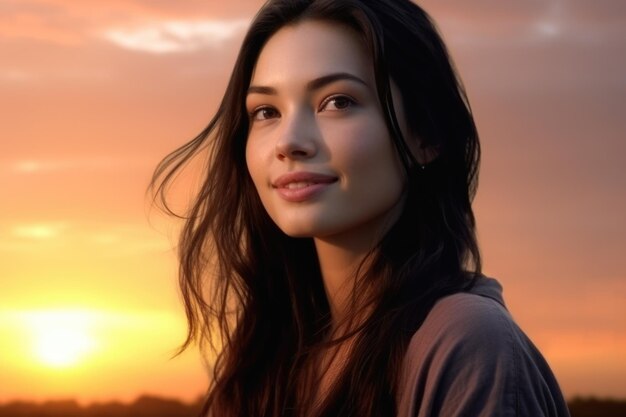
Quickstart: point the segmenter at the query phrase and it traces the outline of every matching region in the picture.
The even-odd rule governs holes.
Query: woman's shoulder
[[[480,361],[483,366],[495,360],[504,360],[507,356],[511,360],[518,344],[524,339],[523,334],[506,308],[502,295],[502,286],[493,278],[480,277],[471,289],[446,296],[437,301],[418,330],[413,335],[408,346],[404,366],[411,368],[418,366],[422,368],[427,367],[431,370],[442,365],[450,365],[449,360],[456,358],[466,363],[470,361]]]
[[[471,289],[443,297],[433,307],[423,323],[411,339],[405,357],[399,395],[400,408],[407,412],[412,408],[412,414],[399,414],[412,416],[447,415],[498,416],[502,415],[521,416],[566,415],[566,406],[552,372],[540,352],[517,324],[507,309],[502,296],[502,286],[493,278],[481,277]],[[555,413],[545,411],[546,407]]]
[[[499,339],[507,339],[516,333],[516,327],[513,319],[507,310],[502,295],[502,288],[498,281],[492,278],[480,277],[469,290],[452,294],[444,297],[436,302],[420,328],[413,336],[412,341],[426,338],[431,341],[435,338],[441,342],[469,342],[473,340],[482,341],[487,336],[495,336]]]

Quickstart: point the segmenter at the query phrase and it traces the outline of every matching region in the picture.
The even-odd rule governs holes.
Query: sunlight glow
[[[31,313],[27,319],[28,325],[32,335],[32,347],[33,353],[37,360],[44,365],[57,368],[73,366],[85,359],[96,347],[96,341],[90,330],[94,318],[80,311],[64,311],[45,311]]]

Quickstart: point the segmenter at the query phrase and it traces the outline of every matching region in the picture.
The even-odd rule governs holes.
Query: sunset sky
[[[169,359],[186,333],[184,315],[177,291],[174,251],[176,223],[153,210],[144,194],[154,166],[166,153],[195,136],[208,122],[220,98],[245,29],[261,0],[208,1],[124,0],[0,0],[0,380],[0,401],[76,398],[83,402],[132,399],[146,393],[193,400],[205,389],[205,377],[199,357],[194,351]],[[578,395],[626,397],[626,2],[622,0],[427,0],[419,2],[435,18],[450,48],[468,92],[482,139],[483,161],[475,208],[486,273],[501,280],[510,312],[547,357],[568,398]]]

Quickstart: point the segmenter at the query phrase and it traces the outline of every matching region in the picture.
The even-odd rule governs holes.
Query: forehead
[[[277,31],[268,41],[261,51],[254,70],[252,78],[252,84],[276,85],[292,81],[306,81],[329,73],[344,72],[350,73],[366,80],[371,80],[373,76],[372,63],[364,43],[355,30],[345,25],[331,22],[309,20],[286,26]]]

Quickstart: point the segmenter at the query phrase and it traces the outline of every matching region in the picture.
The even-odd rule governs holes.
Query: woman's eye
[[[340,95],[338,96],[333,96],[325,100],[322,104],[320,108],[321,111],[339,111],[347,109],[355,104],[355,100],[347,96]]]
[[[251,120],[265,120],[274,118],[280,116],[277,110],[271,107],[260,107],[253,110],[250,114]]]

